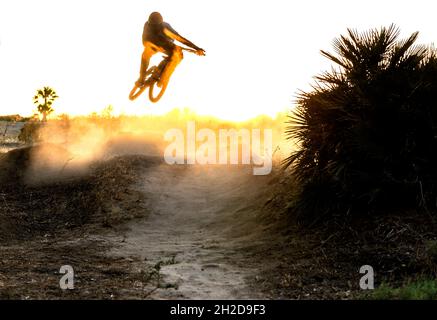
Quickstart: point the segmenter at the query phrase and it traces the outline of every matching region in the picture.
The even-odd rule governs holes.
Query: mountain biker
[[[163,84],[167,84],[172,73],[183,58],[182,48],[174,43],[175,40],[195,50],[197,55],[205,55],[205,51],[180,35],[167,23],[163,21],[162,15],[158,12],[154,12],[150,14],[147,22],[145,23],[142,38],[144,47],[144,51],[142,55],[141,63],[140,76],[136,83],[137,88],[145,85],[146,72],[148,68],[151,57],[158,52],[164,53],[169,56],[169,61],[161,75],[161,76],[157,84],[161,88]]]

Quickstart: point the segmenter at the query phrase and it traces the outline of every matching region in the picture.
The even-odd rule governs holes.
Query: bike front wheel
[[[149,92],[149,98],[151,102],[155,103],[159,101],[163,95],[167,87],[167,84],[163,84],[163,85],[160,89],[157,85],[157,81],[156,81],[150,85]],[[154,91],[155,85],[157,90],[160,90],[158,94],[155,97],[154,95]]]

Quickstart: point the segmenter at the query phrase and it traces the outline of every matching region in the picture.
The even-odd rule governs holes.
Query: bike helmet
[[[151,13],[148,20],[150,24],[159,24],[163,23],[163,19],[162,15],[158,12],[154,12],[152,13]]]

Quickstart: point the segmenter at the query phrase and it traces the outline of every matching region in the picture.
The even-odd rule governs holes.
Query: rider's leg
[[[157,51],[154,46],[150,43],[147,42],[143,45],[145,46],[141,59],[140,75],[138,80],[136,83],[137,86],[143,86],[145,82],[146,74],[149,65],[150,59],[156,52]]]
[[[178,46],[174,46],[171,52],[169,57],[169,61],[166,66],[162,74],[158,83],[158,86],[161,87],[165,84],[168,84],[168,82],[171,76],[178,64],[182,61],[183,57],[183,55],[182,48]]]

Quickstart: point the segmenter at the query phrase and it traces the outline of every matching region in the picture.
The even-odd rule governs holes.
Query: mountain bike
[[[134,87],[131,91],[129,95],[129,99],[133,101],[139,97],[148,87],[149,89],[149,100],[154,103],[159,101],[163,95],[167,87],[168,83],[163,83],[161,89],[157,85],[164,70],[170,59],[170,56],[165,56],[163,60],[160,62],[158,66],[153,66],[148,69],[146,73],[146,79],[143,86],[137,86],[136,83]],[[193,49],[181,47],[185,51],[196,53],[197,51]],[[159,90],[155,97],[154,93]]]

